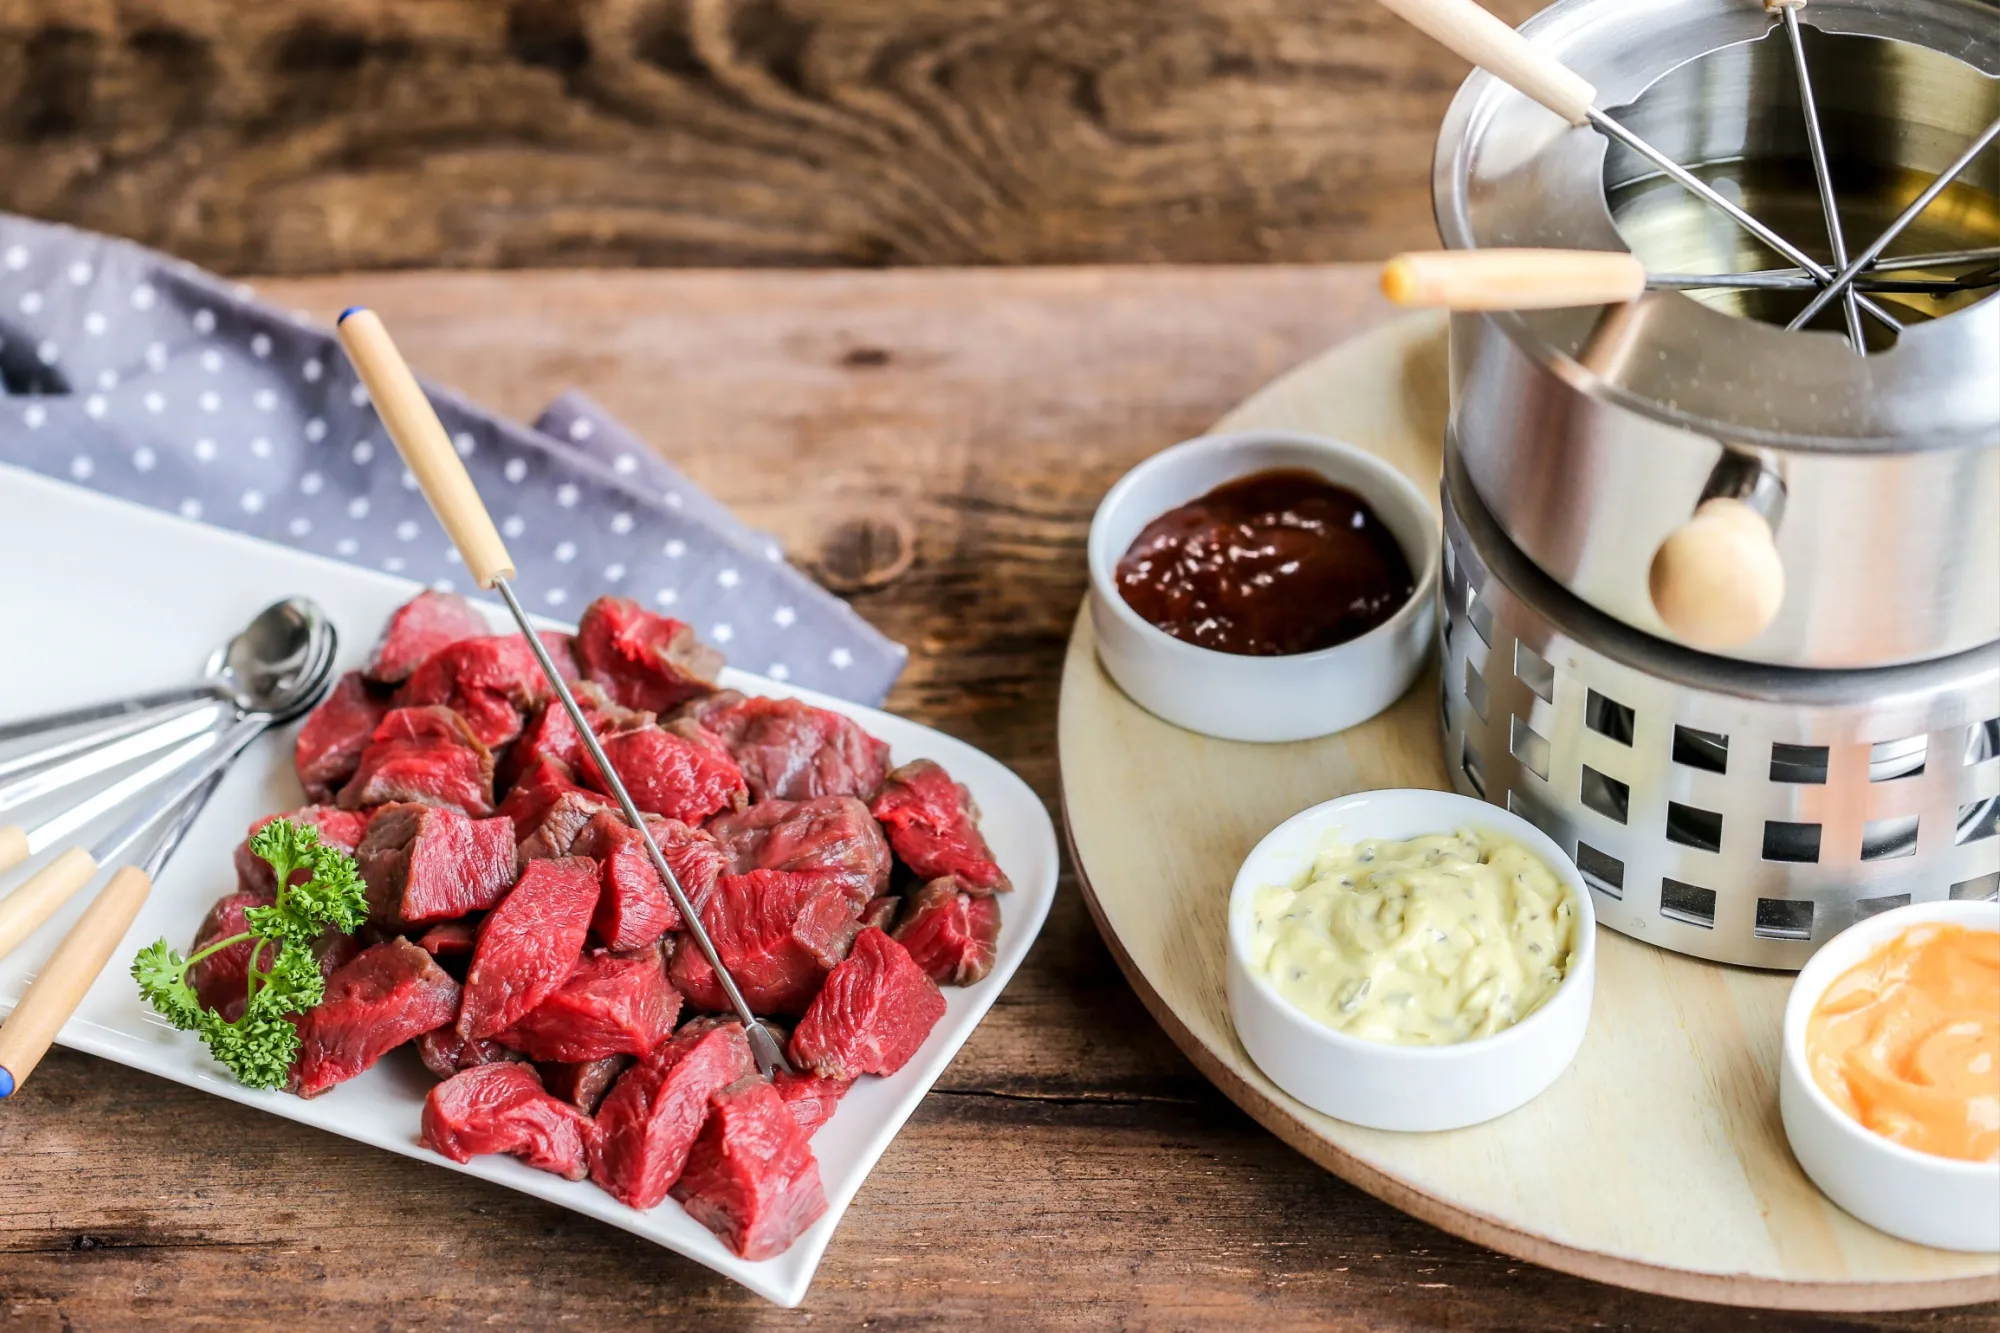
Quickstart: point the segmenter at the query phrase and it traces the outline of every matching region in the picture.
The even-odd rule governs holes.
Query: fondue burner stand
[[[1651,271],[1714,275],[1716,286],[1654,291],[1621,306],[1453,315],[1451,423],[1446,447],[1441,709],[1447,756],[1457,787],[1530,818],[1576,858],[1603,924],[1666,948],[1722,962],[1791,970],[1856,919],[1908,903],[2000,893],[2000,291],[2000,6],[1990,0],[1815,0],[1804,12],[1768,13],[1753,0],[1563,0],[1522,30],[1594,86],[1610,120],[1838,275],[1853,266],[1877,315],[1777,252],[1629,142],[1562,119],[1483,72],[1469,79],[1447,116],[1435,167],[1439,227],[1449,246],[1632,250]],[[1695,633],[1656,596],[1670,542],[1700,547],[1693,587],[1727,601],[1755,582],[1772,594],[1741,633]],[[1694,517],[1719,500],[1746,518],[1720,544]]]

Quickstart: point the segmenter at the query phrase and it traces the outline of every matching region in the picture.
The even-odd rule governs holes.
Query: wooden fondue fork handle
[[[1647,275],[1641,260],[1628,252],[1523,248],[1411,252],[1393,257],[1383,268],[1381,283],[1384,294],[1401,306],[1469,311],[1548,309],[1620,303],[1637,299],[1646,289]]]
[[[1554,57],[1535,47],[1530,41],[1473,0],[1380,0],[1381,4],[1457,54],[1576,125],[1586,124],[1597,95],[1594,86]]]
[[[151,877],[137,866],[118,870],[64,938],[0,1030],[0,1097],[11,1096],[35,1069],[132,924],[151,891]]]
[[[99,867],[92,854],[79,846],[66,850],[0,901],[0,960],[4,958],[60,908],[95,875]]]
[[[26,859],[29,854],[29,846],[26,832],[18,826],[0,827],[0,874],[10,870]]]

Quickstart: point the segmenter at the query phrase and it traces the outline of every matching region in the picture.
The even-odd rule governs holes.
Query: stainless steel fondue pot
[[[1446,118],[1434,170],[1437,221],[1448,247],[1632,251],[1651,273],[1720,275],[1611,305],[1453,314],[1440,717],[1457,786],[1532,818],[1578,859],[1606,925],[1679,951],[1751,966],[1797,968],[1825,939],[1859,918],[1907,902],[2000,893],[2000,287],[2000,143],[1975,156],[1885,250],[1870,297],[1886,320],[1828,301],[1792,330],[1822,284],[1613,136],[1569,121],[1482,71],[1466,82]],[[1861,251],[2000,119],[2000,5],[1988,0],[1817,0],[1788,19],[1753,0],[1562,0],[1521,31],[1595,88],[1597,107],[1834,273]],[[1802,88],[1810,86],[1844,250],[1835,252]],[[1742,609],[1726,633],[1700,612],[1723,603]]]

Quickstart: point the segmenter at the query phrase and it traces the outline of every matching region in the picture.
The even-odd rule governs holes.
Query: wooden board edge
[[[1144,1007],[1197,1069],[1238,1107],[1296,1151],[1364,1192],[1444,1231],[1518,1259],[1583,1278],[1653,1294],[1729,1306],[1827,1313],[1874,1313],[1954,1307],[2000,1300],[2000,1277],[1984,1276],[1892,1282],[1803,1282],[1666,1267],[1562,1244],[1429,1194],[1352,1155],[1306,1128],[1291,1110],[1241,1078],[1187,1028],[1133,960],[1107,922],[1072,832],[1065,781],[1060,775],[1061,736],[1058,740],[1059,796],[1064,841],[1084,903],[1099,934]],[[1065,660],[1063,688],[1067,688],[1078,636],[1089,632],[1087,600],[1072,629],[1071,648]],[[1089,668],[1099,670],[1093,650],[1087,656]]]

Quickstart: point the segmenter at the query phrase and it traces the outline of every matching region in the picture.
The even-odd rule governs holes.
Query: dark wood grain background
[[[1378,257],[1432,239],[1427,176],[1436,126],[1465,66],[1367,0],[0,0],[0,207],[128,236],[225,272],[287,274],[374,268],[611,265],[829,265],[1316,261]],[[1495,0],[1514,21],[1540,7],[1532,0]]]

